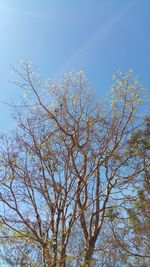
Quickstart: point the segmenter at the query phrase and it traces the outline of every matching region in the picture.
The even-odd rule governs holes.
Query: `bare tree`
[[[21,106],[16,108],[15,115],[18,122],[18,129],[9,137],[1,136],[1,156],[0,160],[1,170],[0,180],[1,186],[1,210],[0,214],[1,225],[7,227],[7,238],[16,239],[31,243],[40,250],[40,266],[65,266],[72,256],[67,254],[67,247],[71,232],[76,221],[80,220],[84,244],[84,250],[81,256],[83,260],[81,266],[91,266],[93,253],[105,219],[106,211],[110,208],[114,198],[119,199],[119,206],[123,202],[130,185],[143,170],[142,161],[132,153],[127,145],[128,141],[140,125],[140,121],[137,117],[137,108],[141,104],[140,95],[143,89],[130,72],[124,74],[116,73],[111,102],[108,107],[94,99],[92,91],[82,72],[65,75],[59,83],[48,81],[44,84],[38,79],[30,62],[26,61],[21,72],[15,69],[18,76],[17,86],[21,87],[28,96]],[[34,260],[31,252],[30,257]],[[1,238],[6,238],[2,234]],[[38,265],[37,261],[33,264]]]

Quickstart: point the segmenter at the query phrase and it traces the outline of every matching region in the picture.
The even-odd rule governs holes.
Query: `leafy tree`
[[[93,255],[96,248],[98,239],[101,234],[107,213],[114,205],[114,195],[118,206],[122,205],[127,198],[128,189],[145,168],[143,160],[132,152],[132,146],[127,145],[141,124],[140,120],[137,116],[138,108],[142,104],[141,95],[143,88],[133,76],[131,72],[115,74],[111,97],[111,101],[106,108],[101,101],[94,99],[93,93],[82,72],[65,75],[59,83],[48,81],[44,84],[38,78],[30,62],[26,61],[23,65],[22,71],[14,69],[18,76],[17,86],[21,87],[28,96],[19,107],[15,107],[15,115],[18,125],[17,130],[8,136],[1,135],[0,162],[1,173],[0,178],[1,190],[0,194],[1,206],[0,216],[1,222],[1,229],[7,228],[7,239],[2,229],[1,233],[1,239],[14,240],[23,244],[29,243],[40,255],[38,262],[33,252],[28,255],[36,266],[67,266],[72,255],[68,247],[74,225],[79,221],[81,229],[84,249],[81,253],[79,262],[81,266],[92,266],[96,261]]]
[[[113,222],[112,222],[113,232],[115,239],[123,252],[122,253],[128,266],[149,266],[150,256],[150,236],[149,232],[150,218],[150,149],[150,117],[146,117],[145,121],[141,130],[139,130],[134,134],[129,142],[129,146],[131,147],[131,151],[135,156],[140,158],[143,162],[144,170],[135,182],[134,181],[133,188],[134,192],[129,196],[129,200],[125,206],[126,208],[126,221],[125,219],[121,226],[121,219],[119,218],[117,223],[115,220],[114,224],[116,224],[114,228]],[[114,209],[113,211],[114,219],[116,219],[115,213]],[[113,221],[113,217],[109,218]]]

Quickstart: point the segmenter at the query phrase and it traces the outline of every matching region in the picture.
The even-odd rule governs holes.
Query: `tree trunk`
[[[51,256],[49,252],[49,249],[48,249],[46,244],[43,244],[43,248],[42,251],[43,249],[42,254],[42,262],[44,267],[53,267],[56,265],[53,265],[52,257]]]
[[[94,244],[89,244],[87,248],[86,246],[85,252],[84,259],[83,267],[90,267],[92,263],[92,258],[94,250]]]
[[[61,248],[61,254],[60,261],[60,265],[61,267],[65,267],[66,265],[66,247],[64,243]]]

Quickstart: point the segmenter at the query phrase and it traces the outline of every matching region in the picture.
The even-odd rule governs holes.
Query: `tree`
[[[125,218],[122,224],[122,220],[118,217],[118,224],[116,221],[112,222],[113,234],[115,238],[114,242],[119,244],[127,263],[131,265],[128,266],[149,266],[150,252],[150,237],[149,233],[150,215],[149,206],[150,208],[150,175],[149,171],[150,163],[150,155],[149,151],[150,143],[150,117],[146,117],[144,122],[143,127],[134,134],[129,142],[129,145],[133,154],[140,158],[143,162],[144,170],[139,177],[134,183],[132,187],[135,192],[129,195],[129,200],[125,206],[126,210],[125,214],[126,220]]]
[[[30,62],[26,61],[21,72],[15,69],[18,76],[17,86],[21,87],[28,96],[21,106],[15,108],[15,114],[18,124],[18,129],[9,136],[1,136],[1,156],[0,160],[1,172],[0,178],[1,188],[0,196],[2,209],[0,213],[1,223],[1,228],[7,227],[7,236],[6,241],[16,240],[25,244],[30,243],[40,254],[40,261],[39,265],[31,252],[29,256],[36,266],[66,266],[73,259],[67,247],[74,225],[79,219],[84,243],[84,250],[80,256],[82,260],[81,266],[91,266],[93,262],[93,256],[98,238],[101,233],[107,212],[113,205],[115,196],[118,205],[125,201],[128,189],[133,182],[141,173],[144,169],[143,160],[130,152],[132,148],[127,145],[129,141],[141,124],[140,120],[137,116],[138,108],[142,102],[140,96],[143,88],[130,72],[124,74],[116,73],[114,85],[112,89],[111,102],[107,108],[101,102],[94,99],[93,93],[82,72],[65,75],[59,83],[48,81],[44,84],[38,79]],[[6,238],[1,230],[1,238]]]

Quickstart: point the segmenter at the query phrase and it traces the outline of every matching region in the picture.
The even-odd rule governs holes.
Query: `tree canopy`
[[[22,70],[14,69],[18,78],[15,84],[23,89],[24,97],[20,106],[14,106],[14,116],[17,122],[17,129],[7,135],[1,135],[0,158],[0,200],[1,204],[0,217],[1,233],[0,238],[6,249],[12,248],[21,255],[16,258],[12,255],[13,261],[19,262],[20,266],[41,266],[45,267],[56,266],[97,266],[98,258],[96,251],[108,251],[108,244],[113,244],[121,250],[125,249],[131,257],[133,253],[127,246],[124,239],[125,235],[122,230],[122,242],[118,237],[117,231],[112,223],[117,220],[117,228],[123,225],[120,215],[129,217],[128,233],[135,232],[129,238],[134,239],[136,247],[142,248],[137,238],[138,233],[145,230],[145,219],[147,225],[147,207],[148,203],[146,191],[149,162],[148,154],[149,140],[145,138],[147,131],[142,130],[144,122],[139,113],[143,100],[143,87],[130,70],[126,73],[116,72],[113,78],[114,82],[108,101],[96,99],[94,93],[83,72],[65,74],[59,82],[53,82],[49,80],[44,83],[40,81],[31,63],[27,61],[22,64]],[[141,189],[131,194],[139,179],[144,179]],[[136,256],[148,256],[147,247],[146,251],[138,252]],[[106,263],[101,261],[101,266],[111,266]],[[80,249],[76,248],[76,244],[81,245]],[[109,236],[110,240],[105,237],[111,232]],[[108,229],[106,235],[104,229]]]

